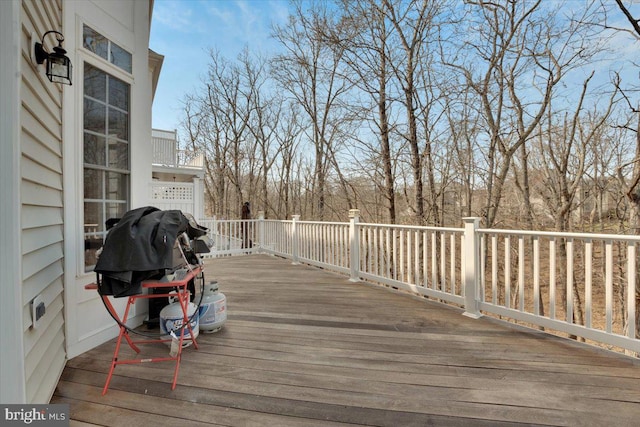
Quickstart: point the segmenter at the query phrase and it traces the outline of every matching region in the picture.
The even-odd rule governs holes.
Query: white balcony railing
[[[273,254],[349,275],[352,281],[364,280],[385,285],[463,307],[465,315],[474,318],[486,314],[518,320],[530,326],[548,328],[610,347],[640,354],[640,342],[637,338],[636,298],[640,261],[640,236],[479,229],[479,218],[465,218],[465,228],[443,228],[361,223],[355,211],[348,223],[300,221],[298,216],[289,221],[263,220],[200,220],[201,224],[209,228],[215,244],[209,257],[224,256],[257,252]]]
[[[169,167],[202,169],[204,166],[204,156],[200,152],[189,150],[182,150],[178,149],[177,136],[175,131],[169,131],[154,129],[152,131],[153,158],[152,163],[156,165]]]

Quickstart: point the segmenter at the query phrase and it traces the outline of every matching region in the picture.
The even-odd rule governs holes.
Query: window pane
[[[112,139],[110,139],[108,148],[109,150],[109,161],[108,168],[127,170],[129,169],[128,152],[128,144]]]
[[[115,218],[122,218],[126,212],[126,203],[106,203],[106,219]]]
[[[102,203],[98,202],[84,202],[84,209],[85,233],[91,233],[104,231],[105,229],[104,220],[102,212]]]
[[[100,233],[101,234],[89,234],[85,236],[85,261],[84,271],[89,272],[93,271],[97,262],[97,250],[102,247],[103,244],[104,234]]]
[[[103,58],[108,59],[107,55],[108,49],[108,40],[103,36],[89,27],[85,25],[83,27],[83,47]]]
[[[109,108],[109,130],[108,134],[110,137],[114,137],[125,140],[129,139],[128,119],[128,115],[113,108]]]
[[[92,131],[101,134],[106,134],[106,105],[100,103],[89,99],[85,98],[84,103],[84,129]]]
[[[84,229],[85,246],[84,267],[85,272],[92,271],[97,260],[96,253],[98,249],[102,246],[105,233],[104,232],[105,227],[102,209],[102,203],[85,202],[84,207],[84,216],[85,220]]]
[[[98,200],[103,198],[102,191],[103,186],[102,183],[105,172],[97,170],[84,168],[84,198],[87,199],[98,199]]]
[[[121,200],[125,201],[128,200],[128,175],[120,173],[114,172],[107,172],[106,183],[106,199],[111,200]]]
[[[129,85],[118,79],[113,77],[109,76],[109,104],[116,107],[129,112]]]
[[[107,75],[105,73],[90,65],[85,62],[84,71],[84,82],[85,96],[89,96],[97,99],[106,102],[106,79]]]
[[[84,132],[84,163],[89,164],[102,166],[106,166],[106,159],[105,138]]]
[[[115,43],[111,42],[111,55],[110,62],[126,71],[130,73],[132,72],[132,55],[128,52],[123,49]]]

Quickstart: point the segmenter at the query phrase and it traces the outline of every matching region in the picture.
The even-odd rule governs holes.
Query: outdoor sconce
[[[44,33],[40,42],[35,42],[34,52],[36,61],[38,64],[42,64],[45,60],[47,61],[46,70],[46,74],[51,82],[71,85],[72,64],[70,60],[66,55],[66,50],[62,48],[62,43],[64,40],[64,36],[58,31],[51,30]],[[53,47],[53,52],[49,52],[45,51],[43,45],[45,37],[51,33],[56,34],[56,39],[58,42],[58,46]]]

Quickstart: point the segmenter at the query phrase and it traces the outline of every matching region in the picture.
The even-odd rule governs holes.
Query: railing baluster
[[[407,237],[406,246],[406,252],[407,268],[406,273],[407,271],[407,276],[406,283],[414,283],[413,273],[413,269],[412,242],[412,230],[406,230],[405,232]]]
[[[538,236],[533,236],[533,282],[534,290],[533,288],[534,296],[533,294],[534,306],[533,311],[535,315],[540,315],[540,253],[539,240]]]
[[[613,242],[610,240],[605,240],[605,254],[606,258],[605,265],[605,303],[606,317],[605,321],[607,333],[612,333],[613,315]]]
[[[446,291],[446,233],[442,232],[444,233],[440,233],[440,272],[441,278],[440,285],[439,289],[442,291]]]
[[[423,252],[422,257],[423,273],[422,284],[426,289],[428,286],[428,235],[427,231],[422,231],[422,242]]]
[[[420,231],[417,229],[413,231],[414,237],[414,251],[413,249],[414,257],[414,263],[413,261],[414,269],[414,282],[418,287],[421,283],[421,267],[420,269],[421,264],[420,259],[421,259],[420,254],[421,241],[420,239],[421,235]]]
[[[585,255],[584,259],[585,263],[585,325],[588,329],[592,327],[592,262],[593,264],[592,242],[589,238],[585,242]]]
[[[375,233],[376,249],[376,273],[375,271],[376,276],[384,277],[384,258],[383,260],[384,254],[384,248],[383,227],[376,227]]]
[[[525,270],[525,256],[524,252],[525,246],[524,236],[520,236],[518,239],[518,294],[519,300],[518,309],[522,312],[524,311],[525,291],[524,293]]]
[[[572,238],[568,238],[566,242],[567,253],[566,266],[566,314],[565,318],[568,323],[573,323],[573,309],[574,305],[573,300],[574,266],[574,243]]]
[[[404,271],[405,273],[404,262],[404,232],[403,230],[399,230],[399,240],[400,238],[399,245],[400,249],[399,260],[399,275],[398,280],[403,281],[405,281],[405,276]]]
[[[391,233],[389,228],[386,228],[385,232],[386,248],[385,271],[386,272],[385,277],[393,278],[393,271],[391,245]]]
[[[627,299],[627,337],[634,339],[636,338],[636,320],[636,285],[638,270],[638,266],[636,264],[636,244],[632,242],[628,242],[627,247],[627,287],[626,291]]]
[[[498,302],[498,235],[491,235],[492,246],[492,250],[491,254],[492,260],[492,303],[497,306]]]
[[[373,238],[372,235],[372,231],[373,231],[371,227],[367,227],[367,272],[372,272],[373,258],[373,251],[372,242]]]
[[[506,235],[504,240],[505,256],[505,280],[505,285],[504,283],[505,291],[505,301],[504,303],[505,307],[510,308],[511,306],[511,259],[510,240],[510,236]]]
[[[486,299],[486,247],[487,243],[486,239],[486,235],[481,235],[480,238],[480,285],[480,301],[485,303]],[[464,241],[465,240],[461,239],[461,248],[464,248]],[[464,258],[461,253],[461,258],[464,259]]]
[[[437,238],[436,233],[434,230],[431,234],[431,257],[432,279],[432,289],[436,290],[438,288],[437,267],[438,269],[437,258]]]
[[[556,318],[556,239],[552,237],[549,243],[549,294],[550,316],[551,320]]]
[[[455,239],[456,237],[454,233],[451,233],[450,238],[450,249],[449,253],[450,263],[450,292],[455,295],[455,287],[456,277],[455,273],[456,263],[456,248]]]

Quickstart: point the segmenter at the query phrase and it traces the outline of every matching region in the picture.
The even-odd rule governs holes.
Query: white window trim
[[[73,64],[77,74],[74,79],[81,88],[75,91],[77,108],[75,113],[77,126],[75,130],[76,138],[79,142],[74,161],[76,168],[75,182],[84,183],[84,163],[83,152],[84,130],[84,66],[85,62],[133,86],[135,80],[131,74],[90,51],[83,46],[83,29],[84,23],[108,38],[110,37],[98,28],[87,21],[78,20],[76,27],[77,52],[76,59],[77,65]],[[81,230],[76,232],[76,248],[84,248],[84,186],[77,185],[75,199],[77,206],[77,212],[74,230]],[[76,251],[75,257],[75,274],[76,280],[85,281],[94,276],[94,272],[85,272],[84,259],[84,249]],[[133,119],[134,112],[130,109],[129,114],[130,124]],[[129,182],[129,189],[131,198],[131,182]],[[121,47],[125,46],[117,42]],[[91,299],[87,294],[86,298]],[[127,48],[129,52],[134,54]]]

